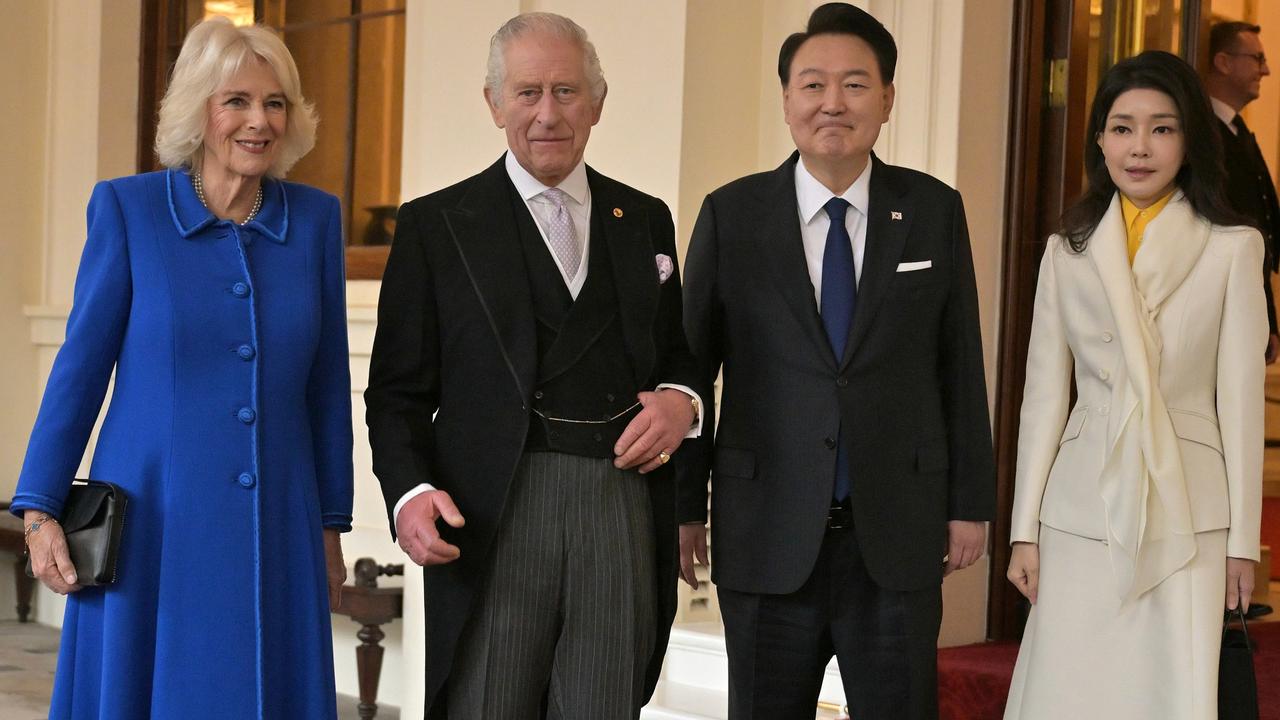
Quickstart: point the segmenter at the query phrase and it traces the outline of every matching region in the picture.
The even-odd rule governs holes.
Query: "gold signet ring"
[[[661,464],[665,464],[669,461],[671,456],[665,451],[659,451],[658,458]]]

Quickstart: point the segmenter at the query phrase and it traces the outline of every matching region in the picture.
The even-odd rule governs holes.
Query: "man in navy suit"
[[[994,470],[971,251],[961,199],[955,191],[928,175],[882,163],[871,150],[893,106],[896,45],[887,30],[869,14],[845,3],[828,3],[813,12],[806,31],[787,38],[778,58],[784,113],[798,151],[775,170],[739,179],[711,193],[702,205],[687,257],[684,325],[703,374],[696,388],[705,398],[723,368],[722,396],[713,444],[707,433],[683,446],[692,473],[680,476],[681,571],[691,585],[694,556],[705,562],[708,476],[711,484],[712,577],[719,594],[729,658],[730,718],[811,718],[827,661],[837,656],[853,717],[909,719],[937,717],[936,652],[943,575],[974,563],[985,549],[985,524],[994,511]]]
[[[1222,141],[1227,179],[1226,193],[1228,202],[1263,234],[1265,243],[1264,280],[1270,330],[1267,351],[1267,364],[1275,362],[1280,345],[1271,280],[1280,258],[1277,248],[1277,236],[1280,231],[1280,206],[1270,172],[1253,133],[1245,123],[1239,111],[1259,97],[1261,79],[1270,73],[1260,38],[1261,26],[1240,22],[1224,22],[1213,25],[1210,35],[1210,66],[1204,81],[1215,114],[1219,118],[1218,129]]]

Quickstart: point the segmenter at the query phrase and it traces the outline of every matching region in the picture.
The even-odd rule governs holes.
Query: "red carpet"
[[[938,650],[940,720],[1001,720],[1018,648],[1016,643],[988,643]],[[1250,624],[1250,635],[1256,646],[1255,664],[1262,720],[1280,720],[1280,622]]]

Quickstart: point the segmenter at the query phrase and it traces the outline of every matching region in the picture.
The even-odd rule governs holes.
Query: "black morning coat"
[[[366,401],[373,465],[390,512],[405,492],[425,482],[449,493],[466,519],[465,528],[453,529],[439,521],[443,538],[461,548],[459,560],[426,568],[426,716],[443,717],[443,691],[464,625],[488,565],[489,551],[528,432],[532,395],[539,369],[532,296],[515,213],[524,211],[500,159],[488,169],[453,186],[406,203],[401,208],[382,286]],[[656,255],[677,258],[671,214],[663,202],[587,168],[595,228],[602,228],[612,266],[625,345],[640,388],[653,389],[660,381],[692,386],[698,376],[681,327],[682,301],[678,269],[660,284]],[[647,677],[647,698],[659,674],[676,602],[675,467],[679,452],[671,464],[649,474],[656,544],[657,641]]]

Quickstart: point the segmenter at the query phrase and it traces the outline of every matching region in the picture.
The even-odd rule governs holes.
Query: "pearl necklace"
[[[258,213],[262,207],[263,197],[263,192],[261,182],[257,189],[254,203],[246,219],[238,224],[243,226],[250,222]],[[191,176],[194,191],[202,205],[208,209],[208,205],[204,194],[202,176],[200,172],[193,172]]]

